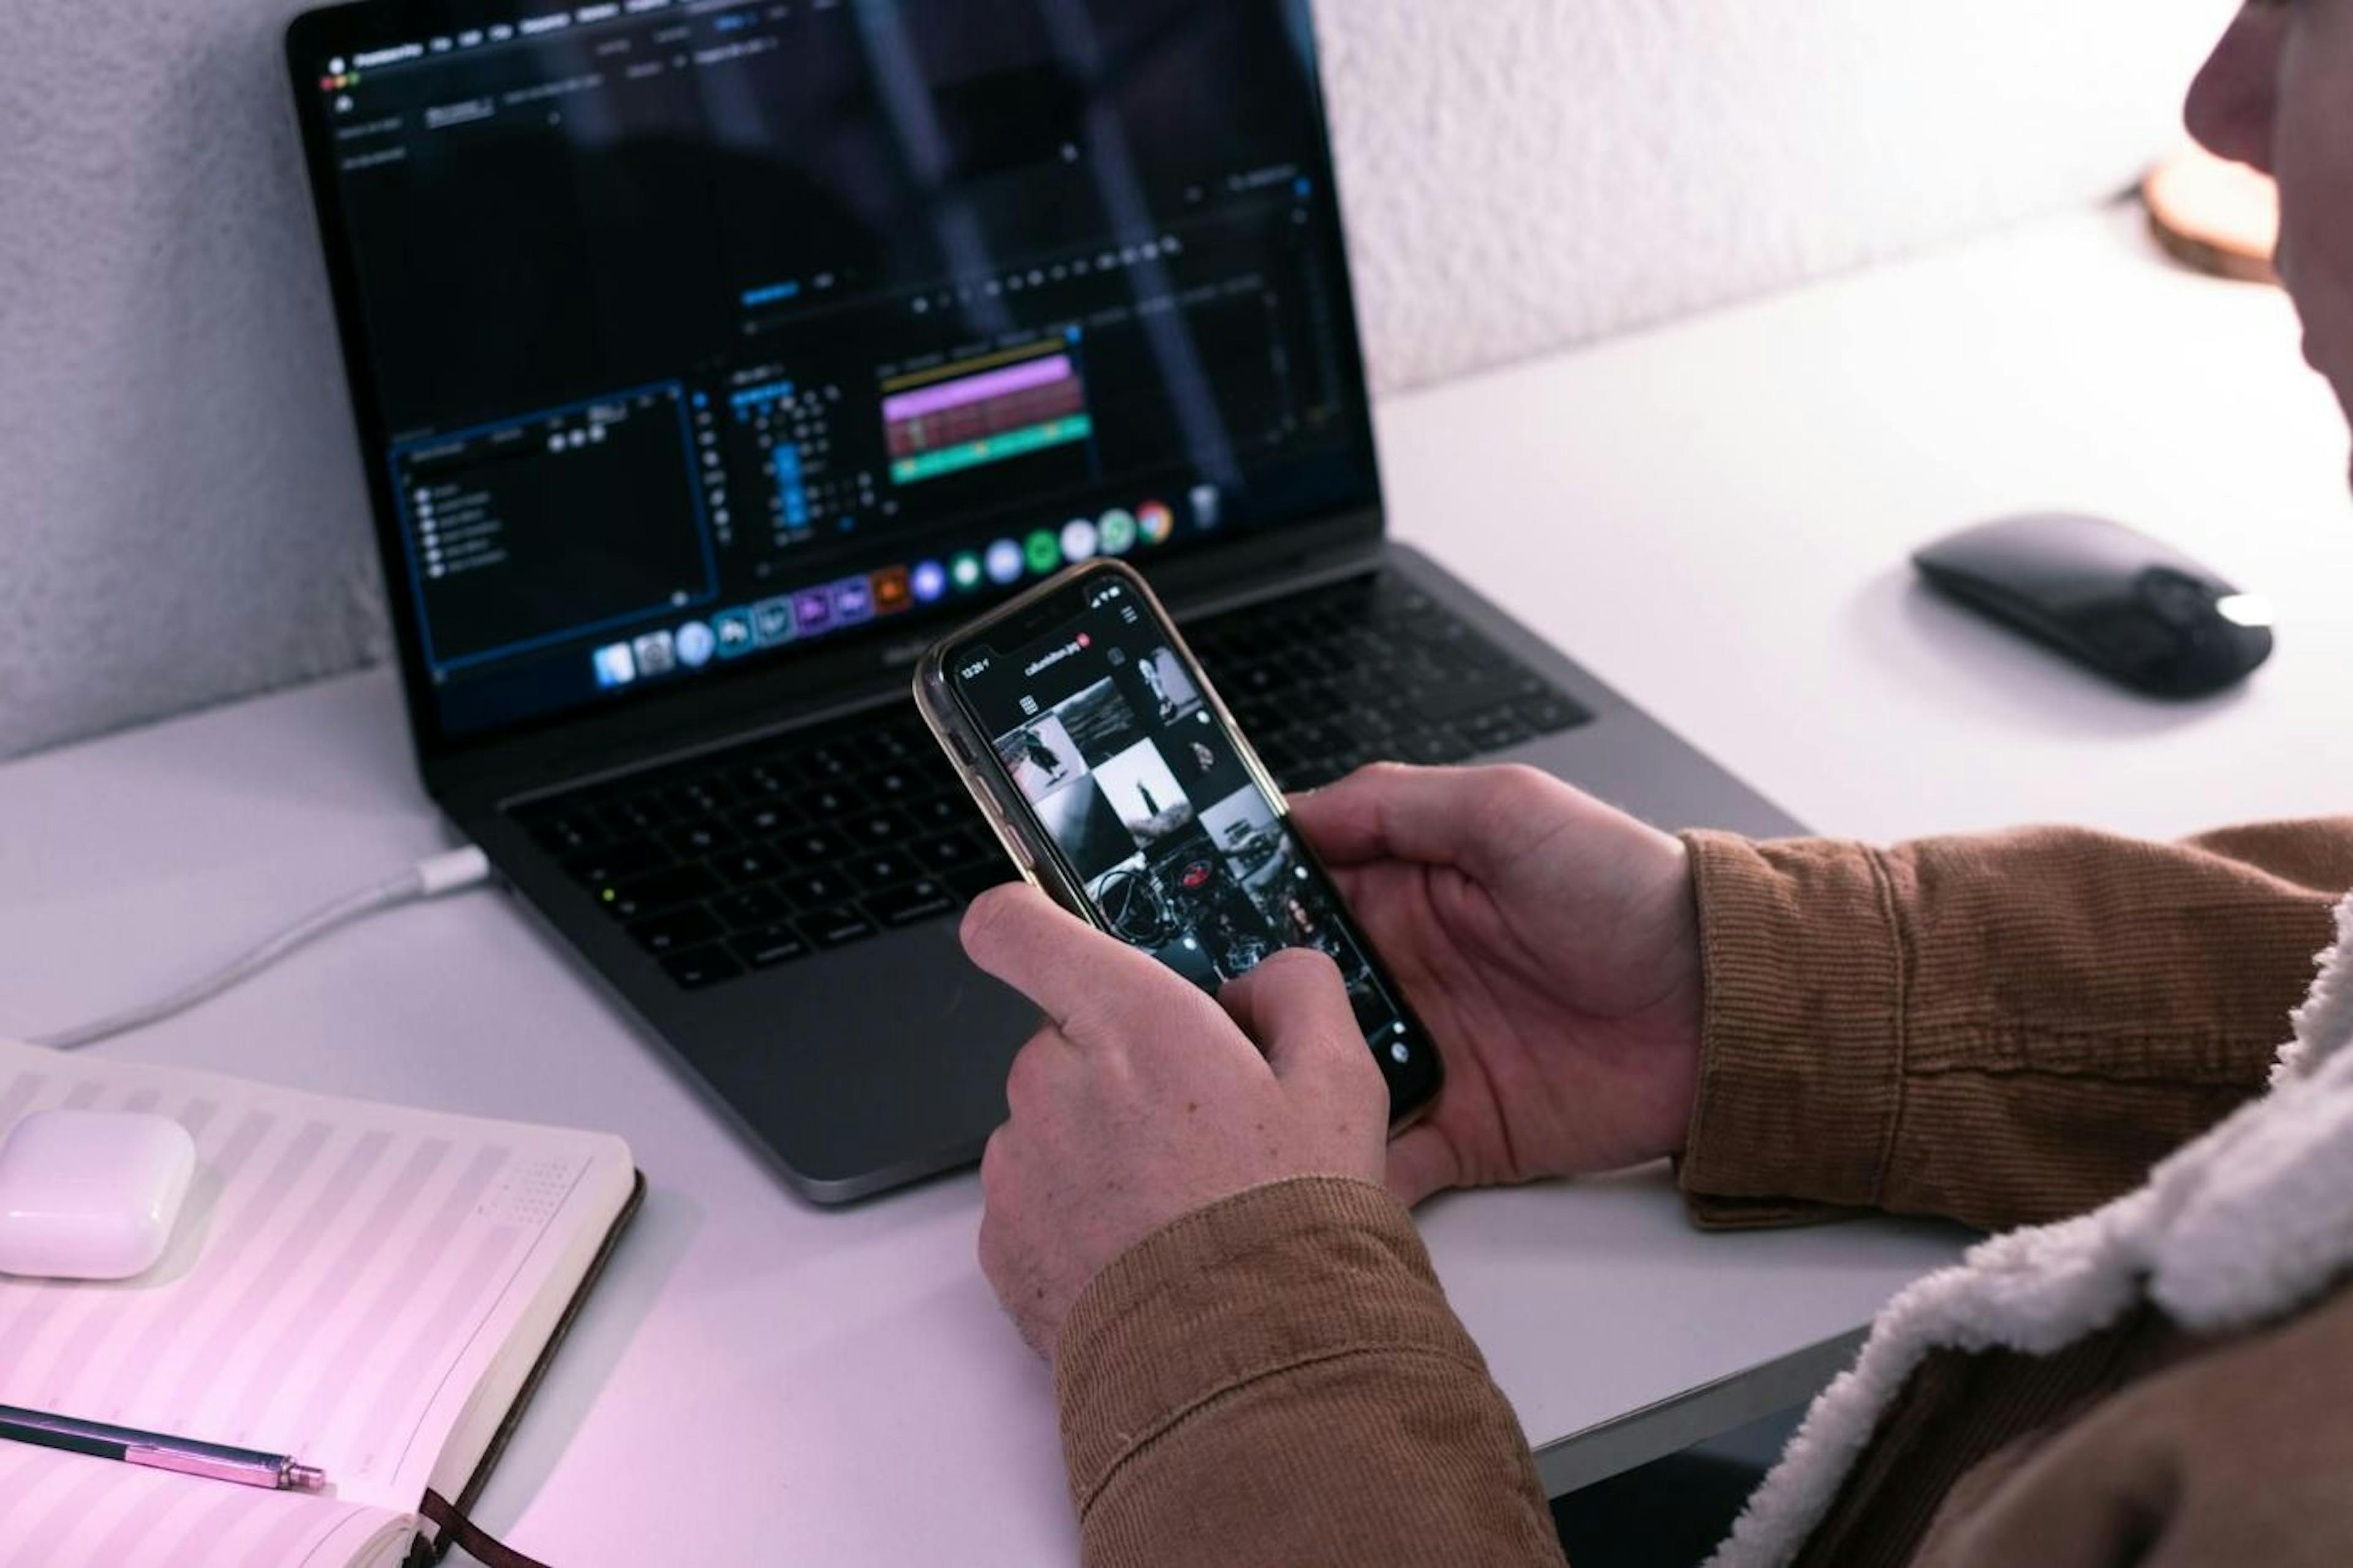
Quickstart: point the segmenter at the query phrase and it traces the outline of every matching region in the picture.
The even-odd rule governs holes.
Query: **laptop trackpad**
[[[972,966],[960,951],[954,920],[944,920],[845,948],[704,993],[672,1037],[755,1134],[776,1151],[802,1193],[818,1202],[839,1202],[976,1160],[988,1135],[1005,1118],[1004,1080],[1011,1059],[1039,1023],[1035,1007]]]

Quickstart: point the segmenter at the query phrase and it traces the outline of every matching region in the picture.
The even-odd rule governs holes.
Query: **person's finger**
[[[1016,1055],[1007,1072],[1006,1094],[1008,1111],[1017,1120],[1045,1113],[1051,1100],[1051,1081],[1057,1073],[1068,1069],[1070,1055],[1075,1048],[1059,1027],[1050,1025],[1037,1031]]]
[[[1399,1200],[1410,1207],[1459,1184],[1461,1164],[1451,1144],[1438,1129],[1425,1121],[1409,1128],[1388,1143],[1384,1185]]]
[[[962,921],[961,936],[966,953],[978,967],[1023,994],[1077,1043],[1088,1033],[1079,1021],[1133,1007],[1146,1010],[1198,1005],[1199,992],[1173,971],[1058,907],[1041,892],[1025,884],[1009,884],[988,890],[972,903]]]
[[[983,1237],[983,1250],[987,1251],[986,1205],[1000,1189],[1006,1164],[1011,1158],[1013,1131],[1009,1121],[994,1130],[985,1144],[979,1169],[979,1175],[985,1201]]]
[[[1563,784],[1531,769],[1513,767],[1469,769],[1425,768],[1379,763],[1291,803],[1294,820],[1320,855],[1336,868],[1386,859],[1457,867],[1481,879],[1490,878],[1509,859],[1514,846],[1546,829],[1571,795]]]
[[[1289,949],[1271,955],[1247,974],[1223,987],[1218,998],[1245,1034],[1259,1045],[1277,1079],[1285,1081],[1361,1065],[1378,1081],[1336,964],[1325,954],[1314,949]]]

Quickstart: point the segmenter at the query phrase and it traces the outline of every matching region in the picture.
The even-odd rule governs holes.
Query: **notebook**
[[[609,1136],[431,1113],[306,1094],[213,1075],[69,1056],[0,1041],[0,1130],[30,1111],[56,1107],[156,1111],[180,1121],[195,1136],[199,1169],[169,1250],[148,1274],[119,1283],[0,1280],[0,1403],[291,1456],[327,1473],[322,1493],[278,1492],[0,1441],[0,1564],[97,1568],[387,1565],[430,1558],[443,1541],[420,1514],[428,1492],[470,1508],[529,1393],[643,1190],[627,1145]]]

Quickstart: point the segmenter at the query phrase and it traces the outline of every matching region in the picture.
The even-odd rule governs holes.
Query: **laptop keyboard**
[[[516,808],[516,818],[681,986],[695,990],[952,913],[988,887],[1015,878],[1001,848],[910,704],[901,705],[695,760],[691,763]],[[1588,722],[1591,716],[1414,587],[1386,577],[1357,580],[1187,625],[1186,637],[1264,762],[1286,789],[1315,788],[1376,759],[1448,764]]]
[[[1286,790],[1318,788],[1374,760],[1447,765],[1588,721],[1591,716],[1419,590],[1391,578],[1362,579],[1187,626],[1187,639],[1261,757]]]

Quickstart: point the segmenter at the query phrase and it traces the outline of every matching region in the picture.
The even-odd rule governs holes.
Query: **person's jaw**
[[[2353,428],[2353,359],[2345,332],[2332,330],[2330,322],[2343,323],[2348,313],[2331,310],[2334,301],[2307,293],[2298,258],[2284,241],[2275,254],[2274,264],[2275,272],[2295,305],[2299,320],[2301,354],[2307,364],[2327,383],[2339,405],[2349,428]],[[2353,482],[2353,471],[2348,471],[2348,482]]]

